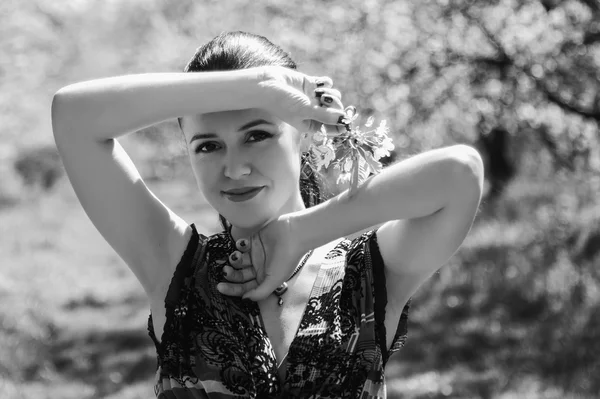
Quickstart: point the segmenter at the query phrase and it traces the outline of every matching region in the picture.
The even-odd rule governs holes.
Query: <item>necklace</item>
[[[278,297],[278,305],[283,307],[283,294],[287,291],[288,287],[287,281],[289,281],[302,269],[310,256],[313,252],[312,248],[304,257],[297,267],[295,269],[291,276],[290,276],[286,282],[284,282],[276,289],[272,292]]]

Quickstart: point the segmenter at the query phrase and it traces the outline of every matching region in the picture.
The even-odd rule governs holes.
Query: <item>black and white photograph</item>
[[[600,0],[128,0],[0,0],[0,398],[10,399],[597,399],[600,394]]]

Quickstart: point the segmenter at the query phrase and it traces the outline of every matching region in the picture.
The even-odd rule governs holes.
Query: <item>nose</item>
[[[225,176],[233,180],[238,180],[251,173],[251,167],[249,162],[242,152],[239,151],[229,150],[226,154],[224,161],[224,168],[223,172]]]

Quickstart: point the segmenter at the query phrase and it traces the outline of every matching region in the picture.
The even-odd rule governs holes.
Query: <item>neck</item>
[[[241,238],[249,238],[254,235],[271,222],[278,219],[282,215],[299,211],[306,209],[300,193],[298,190],[297,195],[290,198],[275,215],[265,222],[255,226],[243,227],[232,225],[231,230],[231,235],[234,240],[237,240]]]

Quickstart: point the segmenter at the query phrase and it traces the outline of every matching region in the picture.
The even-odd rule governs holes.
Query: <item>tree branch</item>
[[[462,14],[473,23],[478,26],[482,32],[497,51],[497,57],[493,58],[481,57],[470,58],[476,62],[482,62],[488,65],[505,67],[511,65],[520,70],[534,80],[538,89],[543,93],[548,101],[568,111],[600,122],[600,109],[585,109],[569,101],[564,100],[555,92],[550,90],[545,82],[537,78],[530,73],[527,66],[520,67],[516,65],[514,59],[508,55],[502,44],[486,26],[479,20],[466,10],[461,10]],[[600,40],[600,33],[589,34],[588,40]],[[586,0],[586,4],[589,2],[597,4],[600,10],[600,5],[599,0]]]
[[[572,159],[569,159],[559,153],[557,145],[555,141],[548,132],[545,127],[543,127],[534,130],[537,132],[539,138],[551,155],[555,160],[557,164],[568,169],[573,173],[575,169]]]
[[[569,111],[587,118],[593,119],[600,122],[600,110],[587,110],[583,108],[561,98],[557,93],[552,91],[548,88],[547,84],[536,78],[529,73],[525,72],[536,82],[536,85],[540,91],[544,94],[548,101],[559,106],[560,107]]]
[[[500,41],[493,34],[479,19],[475,17],[466,9],[460,9],[461,12],[466,18],[477,26],[496,50],[497,51],[497,55],[496,59],[502,62],[514,63],[510,57],[509,57]]]

